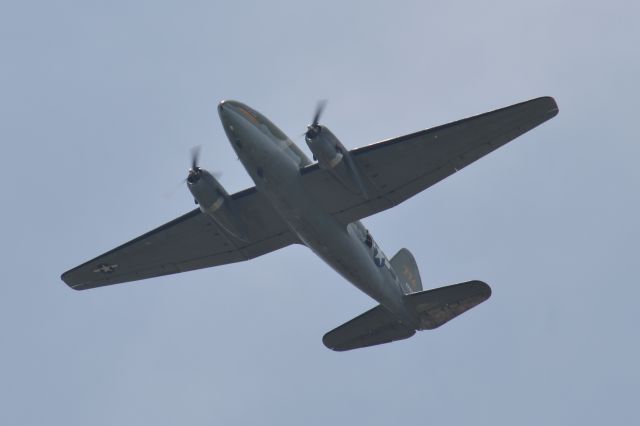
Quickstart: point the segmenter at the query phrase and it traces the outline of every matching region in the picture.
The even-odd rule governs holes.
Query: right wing
[[[241,241],[228,233],[207,215],[196,209],[164,225],[64,273],[61,278],[73,289],[80,290],[181,272],[247,260],[278,249],[299,241],[271,206],[254,187],[231,196],[247,229],[248,242]]]
[[[328,172],[319,168],[317,163],[301,169],[303,182],[309,193],[315,197],[318,204],[342,223],[350,223],[395,206],[438,182],[558,114],[558,106],[551,97],[542,97],[430,129],[392,139],[350,151],[362,177],[369,199],[350,192]]]

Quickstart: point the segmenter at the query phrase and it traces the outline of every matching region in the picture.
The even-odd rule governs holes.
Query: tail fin
[[[394,270],[408,286],[410,290],[404,293],[410,293],[422,291],[423,289],[417,264],[412,254],[406,248],[402,248],[393,257],[390,262]]]

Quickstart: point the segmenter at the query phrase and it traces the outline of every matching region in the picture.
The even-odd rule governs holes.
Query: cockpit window
[[[277,140],[281,142],[282,146],[286,153],[292,157],[301,168],[312,163],[297,146],[276,126],[273,123],[258,112],[246,106],[241,106],[240,110],[246,118],[254,124],[262,131],[268,134]]]
[[[249,109],[250,108],[243,106],[238,107],[238,108],[247,119],[255,124],[259,124],[258,118],[257,117],[255,113],[256,112]]]
[[[261,128],[266,131],[279,140],[283,140],[284,141],[288,139],[286,135],[261,114],[256,111],[246,107],[240,109],[246,117],[252,122],[257,125]]]
[[[265,126],[269,132],[273,136],[279,140],[285,141],[288,139],[287,137],[283,132],[267,119],[261,115],[262,114],[257,113],[258,120],[260,124]]]

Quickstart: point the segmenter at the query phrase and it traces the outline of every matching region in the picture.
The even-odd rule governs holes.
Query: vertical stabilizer
[[[407,285],[410,290],[405,293],[410,293],[422,291],[423,289],[419,272],[416,262],[412,254],[406,248],[402,248],[399,252],[394,255],[390,262],[395,272]]]

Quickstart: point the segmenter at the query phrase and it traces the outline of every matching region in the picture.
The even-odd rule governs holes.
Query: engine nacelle
[[[190,170],[187,180],[188,187],[200,209],[204,213],[210,216],[214,221],[228,232],[241,240],[248,241],[246,234],[244,223],[240,220],[233,201],[222,185],[218,182],[216,178],[207,171],[198,167],[194,169]]]
[[[360,173],[352,158],[350,153],[328,128],[321,125],[316,124],[309,127],[309,130],[306,134],[305,140],[321,168],[328,171],[351,192],[363,195],[366,198],[368,198]]]

